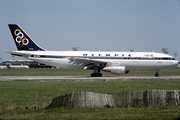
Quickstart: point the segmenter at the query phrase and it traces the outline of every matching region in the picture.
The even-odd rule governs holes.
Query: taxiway
[[[129,76],[113,77],[97,77],[81,76],[0,76],[0,81],[12,81],[21,80],[30,81],[37,80],[35,81],[39,80],[48,81],[54,80],[61,81],[91,81],[95,80],[93,81],[100,80],[104,81],[121,80],[180,80],[180,76],[164,76],[160,77],[144,76]]]

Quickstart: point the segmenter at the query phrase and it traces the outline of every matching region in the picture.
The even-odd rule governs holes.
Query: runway
[[[0,81],[15,81],[19,80],[30,81],[55,81],[53,80],[58,81],[108,81],[121,80],[125,80],[123,81],[128,80],[180,80],[180,76],[164,76],[160,77],[144,76],[128,76],[112,77],[97,77],[81,76],[0,76]]]

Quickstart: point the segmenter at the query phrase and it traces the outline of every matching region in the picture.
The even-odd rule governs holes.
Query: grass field
[[[0,119],[23,119],[38,120],[42,119],[46,120],[53,119],[63,119],[67,120],[72,119],[76,120],[93,119],[122,119],[127,120],[134,119],[143,120],[147,119],[152,120],[174,120],[180,117],[180,106],[158,107],[151,107],[129,108],[104,108],[100,109],[80,108],[60,108],[45,110],[44,108],[49,105],[54,97],[75,91],[86,91],[100,93],[112,94],[115,99],[115,91],[124,90],[140,90],[153,89],[180,90],[180,80],[172,81],[123,81],[119,80],[119,81],[102,81],[80,82],[54,82],[48,81],[44,82],[32,81],[18,81],[0,82]],[[43,69],[11,70],[0,70],[0,76],[5,75],[23,75],[27,76],[32,75],[73,75],[82,75],[87,76],[93,71],[77,71],[73,70],[49,69]],[[161,71],[161,76],[175,75],[179,75],[180,69],[178,68],[174,68]],[[154,75],[154,71],[133,71],[130,75],[138,75],[136,76],[145,75]],[[39,105],[39,110],[34,110],[36,93],[38,93]],[[104,75],[108,76],[112,74],[104,73]]]

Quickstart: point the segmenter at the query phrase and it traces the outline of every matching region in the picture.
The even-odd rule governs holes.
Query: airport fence
[[[180,90],[147,90],[145,91],[118,91],[116,94],[116,107],[134,107],[151,106],[179,106],[180,104]]]
[[[88,92],[84,92],[80,91],[82,92],[72,92],[72,93],[57,97],[53,99],[51,104],[47,107],[46,108],[46,109],[50,108],[65,107],[82,108],[100,108],[115,107],[114,101],[112,97],[112,95],[98,93]]]
[[[118,107],[139,107],[158,106],[179,106],[180,104],[180,90],[146,90],[144,91],[117,91],[116,94],[116,105],[114,102],[112,95],[106,94],[97,93],[89,92],[73,92],[69,94],[64,94],[66,95],[59,96],[53,99],[52,102],[46,109],[51,108],[64,107],[83,108],[99,108]]]

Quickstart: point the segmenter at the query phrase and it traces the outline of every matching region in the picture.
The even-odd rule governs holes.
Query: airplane
[[[0,65],[0,69],[7,69],[7,66],[3,66],[5,65],[1,66]]]
[[[19,65],[13,65],[9,63],[7,66],[7,68],[12,69],[28,69],[30,67],[27,65],[21,65],[23,64]]]
[[[18,51],[4,51],[6,52],[16,56],[24,57],[24,58],[48,65],[54,66],[62,68],[77,69],[92,69],[94,72],[89,75],[92,77],[101,77],[102,75],[101,70],[115,74],[121,75],[129,73],[132,70],[155,70],[155,76],[159,78],[159,71],[162,69],[169,68],[177,65],[179,61],[175,59],[171,56],[166,54],[154,52],[121,52],[99,51],[49,51],[41,47],[33,41],[33,40],[19,25],[15,24],[8,24],[10,30],[12,35]]]

